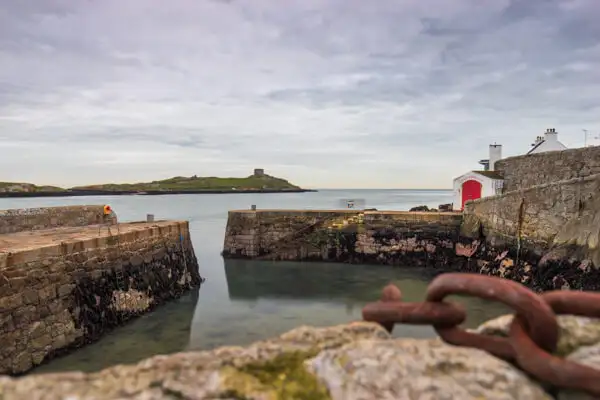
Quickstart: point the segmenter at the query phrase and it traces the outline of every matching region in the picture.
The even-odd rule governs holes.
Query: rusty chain
[[[551,355],[556,349],[559,336],[559,328],[556,315],[563,314],[600,318],[600,293],[558,290],[538,295],[520,283],[501,278],[467,273],[447,273],[437,277],[428,285],[425,302],[403,302],[400,289],[391,284],[385,287],[379,301],[367,304],[362,310],[363,320],[379,323],[391,333],[396,323],[431,325],[443,340],[450,344],[481,349],[499,358],[515,363],[525,371],[542,381],[558,387],[585,391],[595,396],[600,396],[600,370]],[[469,332],[459,327],[467,318],[466,310],[460,304],[444,301],[445,296],[454,294],[468,295],[504,303],[515,310],[507,338]]]

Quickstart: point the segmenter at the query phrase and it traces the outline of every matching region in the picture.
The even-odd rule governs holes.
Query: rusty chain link
[[[600,370],[551,355],[558,343],[559,329],[556,314],[567,314],[600,318],[600,293],[557,290],[538,295],[523,285],[503,278],[464,273],[447,273],[437,277],[428,285],[425,302],[403,302],[400,289],[391,284],[386,286],[379,301],[367,304],[362,310],[363,320],[379,323],[391,333],[395,323],[420,324],[430,324],[445,342],[455,345],[478,348],[505,360],[514,362],[525,371],[542,381],[560,388],[567,388],[585,391],[595,396],[600,396]],[[508,338],[467,332],[458,326],[466,320],[466,311],[460,304],[444,301],[445,297],[453,294],[468,295],[501,302],[511,307],[516,311],[510,326]]]

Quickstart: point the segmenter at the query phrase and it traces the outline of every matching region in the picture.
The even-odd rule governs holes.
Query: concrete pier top
[[[36,248],[60,244],[65,242],[84,241],[91,239],[102,239],[117,235],[123,235],[138,232],[148,232],[152,233],[152,228],[156,229],[173,227],[175,225],[182,224],[187,227],[187,221],[158,221],[150,223],[142,222],[121,223],[117,225],[104,226],[94,225],[79,227],[62,227],[33,231],[29,231],[6,234],[0,234],[0,252],[16,252]]]
[[[433,216],[439,215],[446,216],[451,216],[462,215],[462,212],[453,211],[447,212],[442,212],[436,211],[432,212],[420,211],[408,211],[386,210],[376,210],[344,209],[258,209],[254,210],[250,209],[242,209],[238,210],[230,210],[228,214],[270,214],[277,215],[309,215],[328,214],[349,215],[355,214],[374,215],[385,215],[408,216],[420,215]]]
[[[43,256],[69,253],[75,250],[98,248],[114,245],[113,241],[117,240],[122,243],[164,235],[178,231],[186,238],[189,236],[188,221],[172,221],[167,221],[118,223],[118,225],[91,225],[75,227],[60,227],[30,231],[26,231],[4,234],[0,234],[0,266],[6,266],[2,259],[9,255],[15,260],[10,264],[17,263],[16,258],[24,258],[28,260],[33,260]]]

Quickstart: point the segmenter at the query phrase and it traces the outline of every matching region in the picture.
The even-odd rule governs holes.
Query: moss
[[[268,361],[251,363],[236,369],[228,367],[222,371],[225,386],[229,395],[236,399],[242,399],[259,393],[273,400],[285,399],[312,400],[330,400],[331,398],[327,390],[314,375],[307,371],[304,365],[304,361],[316,355],[318,350],[311,351],[283,353]]]

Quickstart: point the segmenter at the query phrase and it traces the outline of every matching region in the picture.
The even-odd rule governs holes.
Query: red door
[[[465,202],[467,201],[481,198],[482,187],[481,183],[474,180],[468,180],[463,183],[462,188],[462,205],[461,209],[464,209]]]

